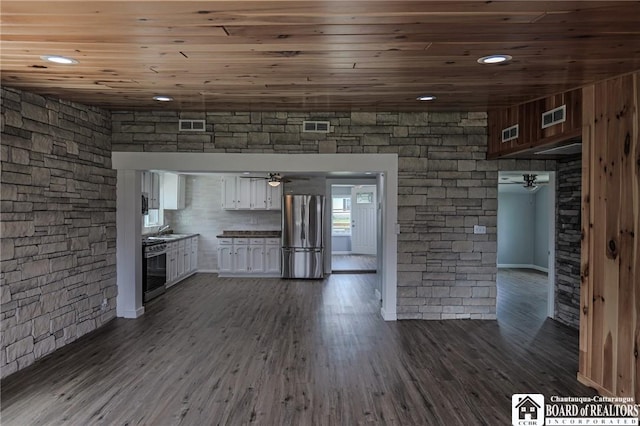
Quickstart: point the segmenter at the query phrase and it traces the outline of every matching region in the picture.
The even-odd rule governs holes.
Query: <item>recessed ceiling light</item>
[[[168,102],[173,100],[173,98],[169,96],[163,95],[158,95],[153,97],[154,100],[162,102]]]
[[[243,172],[243,175],[248,175],[251,173],[249,172]]]
[[[495,55],[491,55],[482,57],[477,60],[478,63],[483,64],[496,64],[506,62],[511,60],[513,56],[502,54],[497,54]]]
[[[40,58],[46,61],[53,62],[59,64],[76,64],[79,62],[78,61],[72,58],[56,55],[44,55]]]
[[[417,100],[422,101],[431,101],[436,99],[436,96],[430,95],[424,95],[416,98]]]
[[[373,173],[371,172],[365,172],[366,175],[370,175]]]

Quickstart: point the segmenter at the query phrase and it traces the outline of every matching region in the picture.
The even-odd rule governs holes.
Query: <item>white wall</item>
[[[534,241],[535,221],[535,196],[530,194],[504,193],[500,192],[498,195],[498,225],[497,227],[498,249],[497,257],[499,265],[506,264],[524,265],[533,263]]]
[[[498,197],[498,233],[497,263],[502,266],[511,265],[532,265],[544,269],[548,269],[549,233],[549,192],[547,187],[543,186],[533,194],[527,193],[499,192]]]
[[[292,176],[290,181],[283,184],[283,194],[306,195],[321,195],[326,197],[326,178],[321,176],[316,176],[311,179],[297,179]]]
[[[542,186],[535,194],[535,219],[534,242],[533,264],[542,268],[548,269],[549,231],[549,192],[547,186]]]
[[[281,216],[280,211],[235,211],[222,209],[222,175],[187,175],[186,180],[186,208],[181,210],[165,210],[165,223],[170,225],[175,233],[199,233],[198,270],[207,271],[217,270],[217,256],[218,240],[215,236],[221,234],[225,230],[281,230]]]

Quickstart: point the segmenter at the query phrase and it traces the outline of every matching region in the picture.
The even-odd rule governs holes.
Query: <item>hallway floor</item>
[[[377,260],[375,255],[347,254],[349,255],[336,254],[332,254],[332,272],[358,272],[362,271],[369,272],[375,272],[377,267]]]

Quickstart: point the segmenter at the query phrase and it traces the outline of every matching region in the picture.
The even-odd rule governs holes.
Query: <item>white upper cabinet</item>
[[[236,187],[235,189],[236,182],[236,178],[232,176],[225,176],[222,180],[222,209],[236,209]]]
[[[265,179],[234,176],[224,176],[222,183],[222,207],[226,210],[281,210],[281,186],[275,187],[268,186]]]
[[[252,180],[238,177],[236,179],[236,209],[241,209],[246,210],[251,209],[251,186]]]
[[[267,185],[267,196],[266,205],[268,210],[281,210],[282,198],[282,184],[275,187],[269,186],[271,185]]]
[[[251,183],[251,209],[267,209],[267,186],[266,180],[262,179],[250,179]]]
[[[185,195],[186,179],[184,175],[180,175],[173,173],[165,173],[163,176],[162,195],[164,209],[174,210],[179,209],[185,209]]]
[[[147,171],[142,171],[142,192],[147,194],[149,203],[148,206],[149,209],[160,209],[160,177],[158,173]]]

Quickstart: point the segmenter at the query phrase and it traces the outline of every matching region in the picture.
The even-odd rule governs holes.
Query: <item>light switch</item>
[[[486,226],[474,225],[474,234],[486,234]]]

